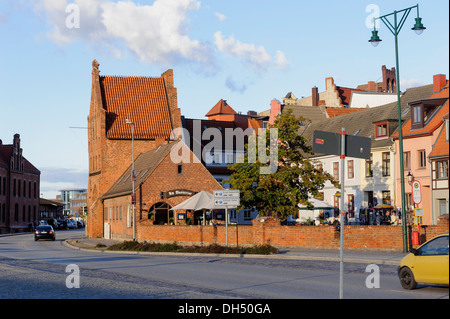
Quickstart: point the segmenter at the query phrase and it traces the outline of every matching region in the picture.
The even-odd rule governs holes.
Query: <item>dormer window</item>
[[[411,125],[411,129],[418,129],[423,127],[424,126],[423,107],[422,105],[419,105],[415,106],[411,106],[412,110],[411,115],[412,113]]]
[[[376,123],[375,126],[375,138],[384,138],[388,137],[388,131],[389,133],[388,126],[388,122],[383,122],[379,123]]]
[[[411,130],[415,130],[424,128],[428,124],[430,120],[436,113],[440,106],[446,102],[448,98],[432,98],[428,99],[420,100],[409,103],[411,110]]]

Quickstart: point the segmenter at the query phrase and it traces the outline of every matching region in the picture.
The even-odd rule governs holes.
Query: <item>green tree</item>
[[[317,196],[324,186],[326,181],[330,181],[336,188],[340,186],[330,174],[325,172],[315,161],[308,157],[313,154],[311,147],[307,145],[307,140],[299,134],[300,128],[300,122],[306,120],[302,118],[296,118],[292,113],[292,109],[278,115],[273,125],[269,125],[269,129],[256,138],[265,139],[265,143],[256,143],[257,152],[269,152],[271,143],[277,145],[278,149],[277,170],[269,174],[261,174],[261,167],[267,167],[266,163],[261,163],[259,155],[255,161],[251,160],[252,151],[247,143],[244,158],[240,161],[228,167],[234,172],[227,181],[233,189],[239,189],[241,197],[238,209],[247,208],[257,208],[260,216],[273,216],[283,219],[290,215],[298,215],[298,204],[306,205],[312,209],[312,204],[308,202],[308,198]],[[278,129],[278,140],[271,139],[270,130]]]

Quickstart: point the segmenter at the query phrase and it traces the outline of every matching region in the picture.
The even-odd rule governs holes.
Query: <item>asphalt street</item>
[[[279,255],[262,257],[211,255],[120,253],[89,249],[89,245],[95,244],[84,239],[83,230],[58,231],[56,241],[34,241],[32,234],[28,234],[0,237],[0,299],[31,299],[35,298],[74,299],[237,299],[245,300],[260,299],[339,299],[339,264],[335,259],[340,257],[338,251],[300,250],[282,250]],[[350,251],[346,252],[344,280],[344,299],[449,299],[449,287],[423,286],[413,291],[404,290],[400,285],[396,272],[396,265],[403,254],[387,252],[376,252],[366,253]],[[367,288],[367,278],[371,273],[367,271],[367,265],[377,265],[379,272],[379,288]],[[79,287],[68,288],[68,284],[74,274],[78,274]],[[78,273],[69,271],[73,265],[78,268]]]

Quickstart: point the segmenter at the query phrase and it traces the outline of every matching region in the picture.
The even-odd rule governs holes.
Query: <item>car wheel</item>
[[[406,267],[401,269],[399,274],[400,282],[403,288],[411,290],[416,288],[417,284],[417,283],[414,278],[414,276],[412,272],[409,268]]]
[[[35,238],[35,242],[36,241],[39,239]]]

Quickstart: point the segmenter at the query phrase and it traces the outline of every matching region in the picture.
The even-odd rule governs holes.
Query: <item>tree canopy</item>
[[[288,110],[278,115],[273,125],[269,125],[268,129],[261,134],[253,137],[259,143],[247,144],[244,158],[228,167],[234,172],[227,181],[233,189],[239,189],[241,197],[238,209],[247,208],[257,208],[260,216],[272,216],[284,219],[290,215],[297,215],[299,209],[298,204],[305,205],[312,209],[312,205],[307,199],[318,196],[326,181],[330,181],[336,188],[340,186],[329,173],[324,171],[319,163],[310,158],[313,153],[311,147],[307,145],[307,140],[299,134],[301,121],[305,121],[304,117],[297,118],[292,114],[292,110]],[[267,160],[262,155],[268,155],[274,146],[277,148],[277,157],[275,161],[276,167],[268,174],[263,172],[268,167]],[[255,151],[258,156],[255,161],[253,156]]]

